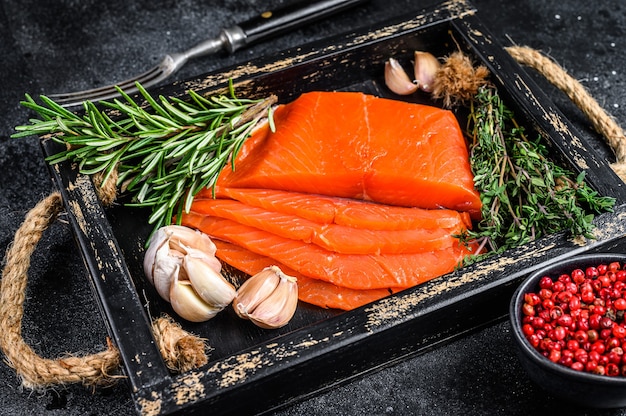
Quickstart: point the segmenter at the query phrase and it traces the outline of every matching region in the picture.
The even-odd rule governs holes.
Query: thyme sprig
[[[127,206],[151,207],[149,222],[155,229],[171,223],[173,216],[179,217],[183,210],[188,211],[195,195],[203,188],[213,186],[223,168],[235,158],[244,142],[261,119],[267,116],[273,129],[272,107],[276,100],[275,95],[263,100],[240,99],[236,97],[231,82],[228,95],[217,95],[206,98],[192,91],[188,92],[188,101],[177,98],[153,97],[140,85],[136,85],[148,105],[141,106],[119,89],[122,99],[101,102],[99,107],[88,101],[83,104],[84,114],[77,114],[69,111],[45,96],[41,97],[41,105],[28,95],[21,105],[37,112],[41,119],[31,119],[29,125],[17,126],[13,138],[33,135],[50,136],[52,140],[66,145],[67,149],[47,158],[48,163],[53,164],[68,160],[78,163],[80,172],[88,175],[103,174],[103,184],[110,179],[113,172],[117,173],[117,186],[132,197]]]
[[[470,158],[476,187],[482,198],[482,220],[463,236],[464,240],[475,239],[486,252],[473,260],[525,244],[540,237],[559,231],[567,230],[574,236],[592,237],[594,214],[612,210],[615,202],[614,198],[601,196],[586,184],[584,171],[574,178],[574,174],[549,160],[547,148],[543,145],[541,137],[531,140],[502,101],[494,85],[488,85],[480,88],[470,105],[470,113],[467,130],[472,140]]]

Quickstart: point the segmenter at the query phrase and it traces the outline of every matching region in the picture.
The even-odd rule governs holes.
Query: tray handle
[[[16,232],[13,243],[7,253],[0,288],[0,348],[5,355],[10,366],[15,369],[24,386],[33,390],[57,385],[79,383],[89,386],[108,386],[125,377],[120,372],[120,353],[108,337],[104,351],[82,356],[70,355],[62,358],[52,359],[42,358],[25,342],[21,335],[21,330],[30,259],[43,234],[63,210],[64,206],[60,192],[54,192],[42,200],[27,213],[24,221]],[[167,366],[172,370],[182,372],[204,365],[208,360],[205,353],[206,347],[203,340],[185,331],[166,314],[154,321],[152,327],[156,342]]]
[[[603,136],[616,155],[616,162],[610,165],[617,175],[626,183],[626,137],[623,130],[618,124],[599,104],[579,82],[568,74],[560,65],[534,49],[526,46],[509,46],[504,49],[519,63],[534,69],[568,96],[573,103],[587,116],[597,132]]]

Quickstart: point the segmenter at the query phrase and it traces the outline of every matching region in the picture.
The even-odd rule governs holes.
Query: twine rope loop
[[[22,323],[28,276],[32,255],[44,233],[64,209],[61,193],[54,192],[39,202],[27,214],[23,222],[16,232],[13,242],[7,250],[0,288],[0,348],[6,356],[7,363],[14,368],[21,380],[23,386],[34,390],[43,389],[57,385],[79,383],[88,386],[109,386],[124,377],[118,373],[121,361],[119,351],[108,338],[105,351],[81,356],[71,354],[56,359],[42,358],[22,338]],[[187,371],[205,364],[208,360],[205,341],[184,330],[168,316],[164,315],[153,322],[153,334],[168,368],[178,372]],[[103,192],[113,192],[113,196],[99,195],[104,200],[112,202],[115,196],[115,188],[105,187]]]
[[[536,50],[527,46],[511,46],[504,49],[519,63],[534,69],[567,95],[570,100],[582,111],[592,124],[595,130],[602,135],[615,153],[616,161],[610,165],[621,179],[626,181],[626,138],[623,130],[612,116],[607,113],[584,87],[581,83],[566,72],[558,63]]]

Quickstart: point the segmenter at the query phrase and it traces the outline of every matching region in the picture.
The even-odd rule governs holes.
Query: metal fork
[[[246,21],[228,28],[222,29],[218,37],[204,41],[188,50],[181,53],[174,53],[166,55],[160,63],[144,73],[113,85],[69,93],[51,94],[47,96],[63,107],[71,107],[80,105],[85,101],[100,101],[114,98],[119,96],[116,86],[129,95],[137,92],[136,83],[141,84],[144,88],[148,88],[161,82],[176,72],[190,59],[215,53],[223,50],[232,53],[242,48],[287,31],[337,13],[365,2],[368,0],[327,0],[309,1],[305,0],[273,11],[266,11]]]

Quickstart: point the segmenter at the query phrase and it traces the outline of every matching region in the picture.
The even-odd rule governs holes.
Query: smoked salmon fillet
[[[296,216],[320,223],[328,224],[332,223],[357,228],[364,228],[372,230],[396,230],[420,228],[438,228],[455,229],[461,227],[471,229],[472,225],[471,219],[468,213],[444,209],[429,210],[413,207],[401,207],[345,198],[268,189],[225,188],[216,186],[215,190],[206,188],[201,191],[196,195],[195,200],[219,198],[230,198],[251,206],[262,208],[267,210]]]
[[[479,194],[474,188],[466,143],[456,118],[451,112],[434,107],[380,98],[356,92],[312,92],[303,94],[291,103],[279,106],[274,113],[275,133],[267,125],[261,126],[247,139],[233,164],[226,167],[216,181],[220,187],[274,189],[368,200],[393,205],[433,209],[442,207],[470,213],[475,219],[479,217],[481,205]]]
[[[458,239],[453,236],[463,233],[465,227],[460,224],[452,228],[435,227],[394,230],[372,230],[364,228],[358,228],[330,223],[319,223],[294,215],[281,213],[247,205],[235,200],[225,199],[195,199],[192,205],[191,211],[201,215],[230,219],[238,223],[266,231],[285,238],[311,243],[330,251],[347,254],[413,253],[424,252],[443,249],[458,243]]]
[[[472,254],[471,249],[459,243],[447,248],[424,253],[396,254],[343,254],[329,251],[312,244],[286,238],[226,219],[198,214],[192,211],[181,216],[182,225],[201,230],[212,238],[226,241],[240,246],[257,254],[269,257],[309,277],[329,282],[339,286],[355,289],[383,289],[391,287],[411,287],[452,271],[466,255]]]
[[[298,286],[298,296],[301,301],[325,308],[351,310],[402,290],[402,288],[386,289],[357,290],[342,287],[317,279],[307,277],[288,267],[283,265],[268,257],[259,255],[239,246],[219,240],[213,240],[217,248],[216,256],[222,261],[249,275],[254,275],[269,266],[274,265],[280,267],[283,272],[296,278]]]

